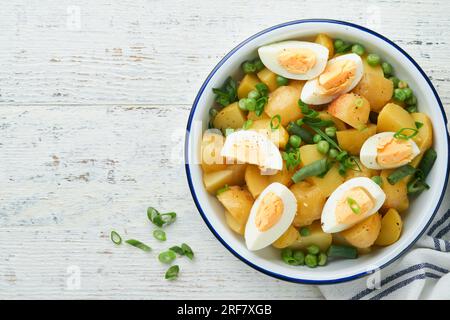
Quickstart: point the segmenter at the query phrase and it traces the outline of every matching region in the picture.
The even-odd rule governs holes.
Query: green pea
[[[262,63],[261,59],[257,58],[253,61],[253,63],[255,67],[257,73],[258,72],[265,68],[264,64]]]
[[[297,265],[304,265],[305,256],[303,252],[299,250],[298,250],[293,253],[293,259],[296,261]]]
[[[300,228],[299,232],[301,236],[305,237],[310,235],[310,231],[308,227],[304,227]]]
[[[380,64],[381,60],[380,56],[372,53],[367,56],[367,63],[371,66],[376,66]]]
[[[331,150],[330,148],[329,155],[330,157],[334,159],[335,158],[338,156],[339,152],[337,149],[332,148]]]
[[[334,137],[336,135],[336,131],[337,131],[336,127],[327,127],[325,130],[326,135],[328,135],[330,137]]]
[[[326,265],[327,261],[327,255],[324,253],[320,253],[318,257],[318,264],[319,266],[323,266]]]
[[[374,176],[370,178],[373,180],[371,181],[373,181],[380,186],[381,186],[383,182],[381,177],[379,176]]]
[[[337,39],[334,41],[334,45],[335,49],[339,49],[340,48],[345,44],[343,40],[339,39]]]
[[[405,89],[402,89],[405,94],[406,98],[405,100],[406,100],[412,97],[413,93],[412,89],[408,88],[403,88]]]
[[[316,143],[320,142],[322,139],[322,138],[319,134],[315,134],[313,137],[313,142]]]
[[[318,151],[323,154],[327,154],[329,150],[330,146],[329,142],[323,140],[318,142],[317,147]]]
[[[394,76],[393,76],[389,78],[393,83],[394,88],[398,88],[398,87],[400,80],[400,79]]]
[[[317,256],[312,254],[307,254],[305,258],[305,263],[308,267],[313,268],[314,268],[318,265]]]
[[[256,71],[256,67],[255,66],[252,62],[248,61],[245,61],[242,65],[242,69],[244,73],[248,74],[249,73],[254,73]]]
[[[281,257],[284,262],[288,264],[292,264],[294,262],[293,253],[292,249],[288,248],[286,248],[281,251]]]
[[[240,102],[238,103],[239,107],[243,110],[254,111],[256,108],[256,99],[250,98],[244,98],[238,101]]]
[[[360,56],[364,55],[365,51],[365,48],[360,44],[354,44],[351,49],[352,52]]]
[[[276,78],[277,85],[280,86],[284,86],[288,84],[289,80],[286,78],[279,75]]]
[[[403,89],[408,87],[408,83],[406,81],[400,80],[398,86],[398,88]]]
[[[311,245],[307,247],[307,250],[309,254],[316,255],[320,252],[320,248],[316,245]]]
[[[383,62],[381,65],[383,72],[385,77],[388,77],[392,75],[393,73],[393,68],[391,64],[387,62]]]
[[[416,96],[412,94],[411,97],[407,98],[405,101],[406,104],[409,105],[415,105],[417,104],[417,100]]]
[[[260,94],[258,90],[251,90],[248,94],[248,96],[246,97],[257,100],[259,97],[260,99]]]
[[[403,90],[403,89],[398,88],[394,90],[394,98],[400,101],[404,101],[406,99],[406,95],[404,91]]]
[[[289,143],[292,147],[297,148],[300,146],[301,142],[302,142],[301,137],[300,137],[296,135],[291,135],[289,139]]]
[[[211,108],[209,111],[210,117],[213,118],[218,114],[218,110],[214,108]]]

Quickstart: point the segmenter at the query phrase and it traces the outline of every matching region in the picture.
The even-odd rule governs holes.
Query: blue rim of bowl
[[[259,32],[246,39],[235,47],[227,54],[223,57],[210,73],[202,85],[194,101],[188,120],[185,139],[185,168],[190,191],[196,206],[208,227],[215,236],[222,244],[226,248],[236,257],[251,267],[269,276],[291,282],[306,284],[332,284],[350,281],[370,274],[389,265],[400,257],[412,247],[428,228],[435,216],[442,202],[447,187],[449,172],[449,161],[447,161],[447,165],[444,188],[432,215],[426,225],[417,236],[404,250],[387,262],[377,268],[342,278],[323,280],[317,280],[296,278],[290,277],[267,270],[255,264],[243,257],[227,244],[212,226],[205,214],[197,198],[191,177],[189,161],[189,138],[192,121],[198,102],[211,78],[230,57],[242,47],[249,42],[265,34],[274,30],[293,25],[308,23],[324,23],[337,24],[355,28],[373,35],[384,41],[396,49],[406,57],[416,68],[421,74],[428,84],[431,89],[440,108],[445,125],[447,125],[448,121],[441,101],[436,90],[428,77],[415,60],[400,47],[390,40],[382,35],[374,31],[362,26],[344,21],[327,19],[306,19],[291,21],[273,26]],[[450,136],[446,134],[448,147],[450,148]]]

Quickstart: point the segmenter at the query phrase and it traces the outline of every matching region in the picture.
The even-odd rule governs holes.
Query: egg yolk
[[[289,49],[284,49],[278,56],[278,63],[289,72],[295,74],[304,74],[308,71],[313,68],[316,63],[316,57],[313,51],[309,49],[303,48],[293,48]]]
[[[361,220],[361,217],[368,213],[372,209],[374,208],[375,204],[374,200],[370,194],[365,188],[361,187],[354,187],[345,192],[343,198],[339,200],[337,204],[335,213],[337,222],[340,224],[352,224],[357,222]]]
[[[255,225],[259,231],[264,232],[268,230],[276,224],[280,219],[282,215],[284,207],[282,199],[273,192],[268,192],[262,199],[256,213],[255,220]]]
[[[407,140],[397,139],[393,137],[387,137],[379,142],[377,146],[377,155],[376,162],[381,166],[403,165],[409,163],[413,158],[413,149],[411,143]]]
[[[319,76],[318,81],[319,85],[322,89],[323,93],[329,95],[338,93],[346,89],[351,83],[356,73],[356,63],[351,60],[341,60],[330,64],[328,64],[323,73]]]

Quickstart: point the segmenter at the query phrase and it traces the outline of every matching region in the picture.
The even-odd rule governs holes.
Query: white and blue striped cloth
[[[450,186],[448,186],[445,196],[439,211],[425,234],[407,254],[386,268],[381,270],[380,279],[376,288],[368,288],[367,277],[341,284],[318,287],[326,299],[350,299],[354,300],[365,299],[377,300],[382,299],[450,299]]]

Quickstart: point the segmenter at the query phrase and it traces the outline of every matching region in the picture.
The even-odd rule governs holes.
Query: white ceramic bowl
[[[298,20],[278,25],[262,31],[244,41],[228,53],[211,72],[201,87],[195,100],[188,120],[185,147],[186,172],[189,185],[195,203],[203,219],[220,242],[237,257],[252,267],[268,275],[285,280],[302,283],[326,284],[346,281],[357,278],[386,266],[405,253],[424,232],[434,216],[442,200],[447,183],[449,166],[449,138],[447,132],[447,122],[443,107],[436,91],[427,76],[414,60],[398,46],[383,36],[363,27],[346,22],[330,20]],[[414,200],[405,216],[402,235],[396,243],[388,247],[376,250],[355,260],[343,260],[333,261],[324,267],[312,269],[306,267],[290,266],[281,262],[279,250],[269,247],[255,253],[247,250],[243,239],[230,230],[224,220],[223,208],[216,198],[207,193],[202,182],[202,171],[198,164],[200,159],[199,151],[202,132],[207,126],[210,108],[214,103],[214,95],[211,88],[220,87],[229,75],[240,76],[240,65],[244,60],[256,57],[256,49],[263,45],[282,40],[308,37],[318,33],[326,33],[333,37],[363,44],[369,52],[376,52],[393,65],[397,76],[407,81],[417,96],[419,109],[431,117],[434,128],[434,144],[438,157],[434,167],[426,182],[432,187]]]

